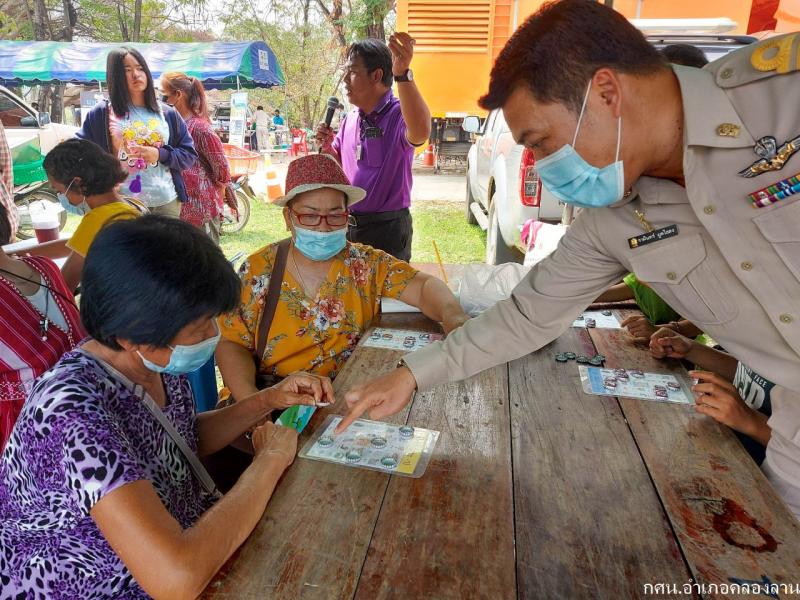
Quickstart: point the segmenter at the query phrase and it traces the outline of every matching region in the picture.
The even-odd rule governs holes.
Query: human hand
[[[345,394],[345,397],[349,410],[336,429],[337,434],[342,432],[368,409],[370,418],[378,420],[399,412],[409,403],[416,388],[416,381],[411,371],[406,367],[400,367],[391,372],[363,384],[357,385]]]
[[[749,435],[754,432],[758,424],[757,412],[746,405],[732,384],[717,374],[705,371],[690,371],[689,375],[701,382],[692,387],[692,391],[697,395],[695,408],[697,412],[707,415],[739,432]]]
[[[693,341],[685,337],[668,328],[661,327],[651,336],[649,346],[651,355],[655,358],[662,359],[666,357],[680,359],[686,358],[693,346]]]
[[[159,158],[159,149],[151,146],[144,146],[133,144],[128,144],[128,151],[129,155],[137,158],[141,158],[149,164],[158,162]]]
[[[275,385],[267,389],[267,395],[268,409],[284,409],[294,405],[327,406],[335,402],[334,394],[331,382],[329,378],[306,372],[294,372]]]
[[[622,327],[626,327],[629,333],[638,341],[647,341],[654,334],[657,328],[643,315],[633,315],[624,320],[621,324]]]
[[[335,131],[328,125],[324,122],[320,122],[315,131],[315,139],[319,145],[323,150],[331,146],[335,136]]]
[[[298,432],[294,429],[277,425],[269,421],[253,430],[252,439],[255,458],[264,457],[278,461],[282,465],[282,469],[286,468],[293,462],[297,449]]]
[[[450,334],[449,333],[466,323],[471,317],[462,311],[458,311],[453,314],[449,314],[445,316],[442,322],[442,327],[446,336]]]
[[[396,32],[390,36],[388,44],[390,50],[392,54],[392,71],[394,75],[402,75],[409,69],[413,56],[413,48],[416,41],[408,33],[402,32]]]

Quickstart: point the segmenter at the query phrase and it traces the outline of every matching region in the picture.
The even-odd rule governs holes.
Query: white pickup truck
[[[52,123],[47,112],[38,113],[8,88],[0,86],[0,116],[11,153],[14,176],[14,199],[19,219],[19,227],[17,235],[20,239],[25,239],[33,236],[29,207],[32,202],[46,202],[57,203],[57,196],[47,187],[47,178],[42,165],[44,155],[60,142],[75,136],[77,127]],[[61,227],[66,223],[66,214],[62,213]]]
[[[514,261],[521,262],[525,249],[520,239],[521,227],[530,218],[558,223],[561,219],[562,208],[557,200],[542,187],[536,172],[533,153],[516,144],[503,116],[502,110],[493,110],[481,126],[479,117],[466,117],[462,128],[476,136],[467,158],[466,191],[466,215],[468,222],[478,224],[487,231],[486,262],[491,265]]]
[[[15,176],[15,183],[27,183],[37,180],[28,178],[44,175],[40,170],[37,176],[37,164],[48,151],[62,141],[74,137],[77,127],[52,123],[47,112],[38,113],[8,88],[0,86],[0,120],[3,124],[14,164]]]

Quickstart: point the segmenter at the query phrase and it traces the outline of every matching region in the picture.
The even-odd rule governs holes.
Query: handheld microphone
[[[336,97],[330,96],[327,102],[327,109],[325,117],[325,123],[326,127],[330,127],[332,121],[336,110],[340,108],[339,100]],[[322,146],[318,149],[321,154],[323,150]]]
[[[325,117],[325,126],[330,127],[335,112],[340,106],[339,100],[335,97],[329,97],[327,104],[327,109]]]

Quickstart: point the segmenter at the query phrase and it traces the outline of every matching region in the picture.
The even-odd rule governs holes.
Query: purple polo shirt
[[[360,109],[354,109],[345,116],[332,145],[339,153],[343,169],[353,185],[367,190],[366,197],[354,207],[353,214],[375,213],[400,210],[410,206],[412,179],[412,163],[415,149],[406,138],[407,127],[401,113],[400,102],[389,89],[370,114],[366,116]],[[361,148],[360,160],[356,155],[360,144]],[[378,129],[382,130],[382,135],[376,135]]]

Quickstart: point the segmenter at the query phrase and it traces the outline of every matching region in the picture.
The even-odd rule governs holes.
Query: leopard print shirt
[[[213,498],[204,492],[183,455],[141,401],[130,382],[109,371],[88,353],[77,350],[65,354],[59,362],[39,379],[24,406],[0,461],[0,599],[148,598],[104,538],[89,512],[103,496],[132,481],[149,480],[170,514],[185,528],[192,526],[213,503]],[[163,375],[168,400],[164,413],[195,452],[197,448],[197,428],[192,394],[186,377]]]

